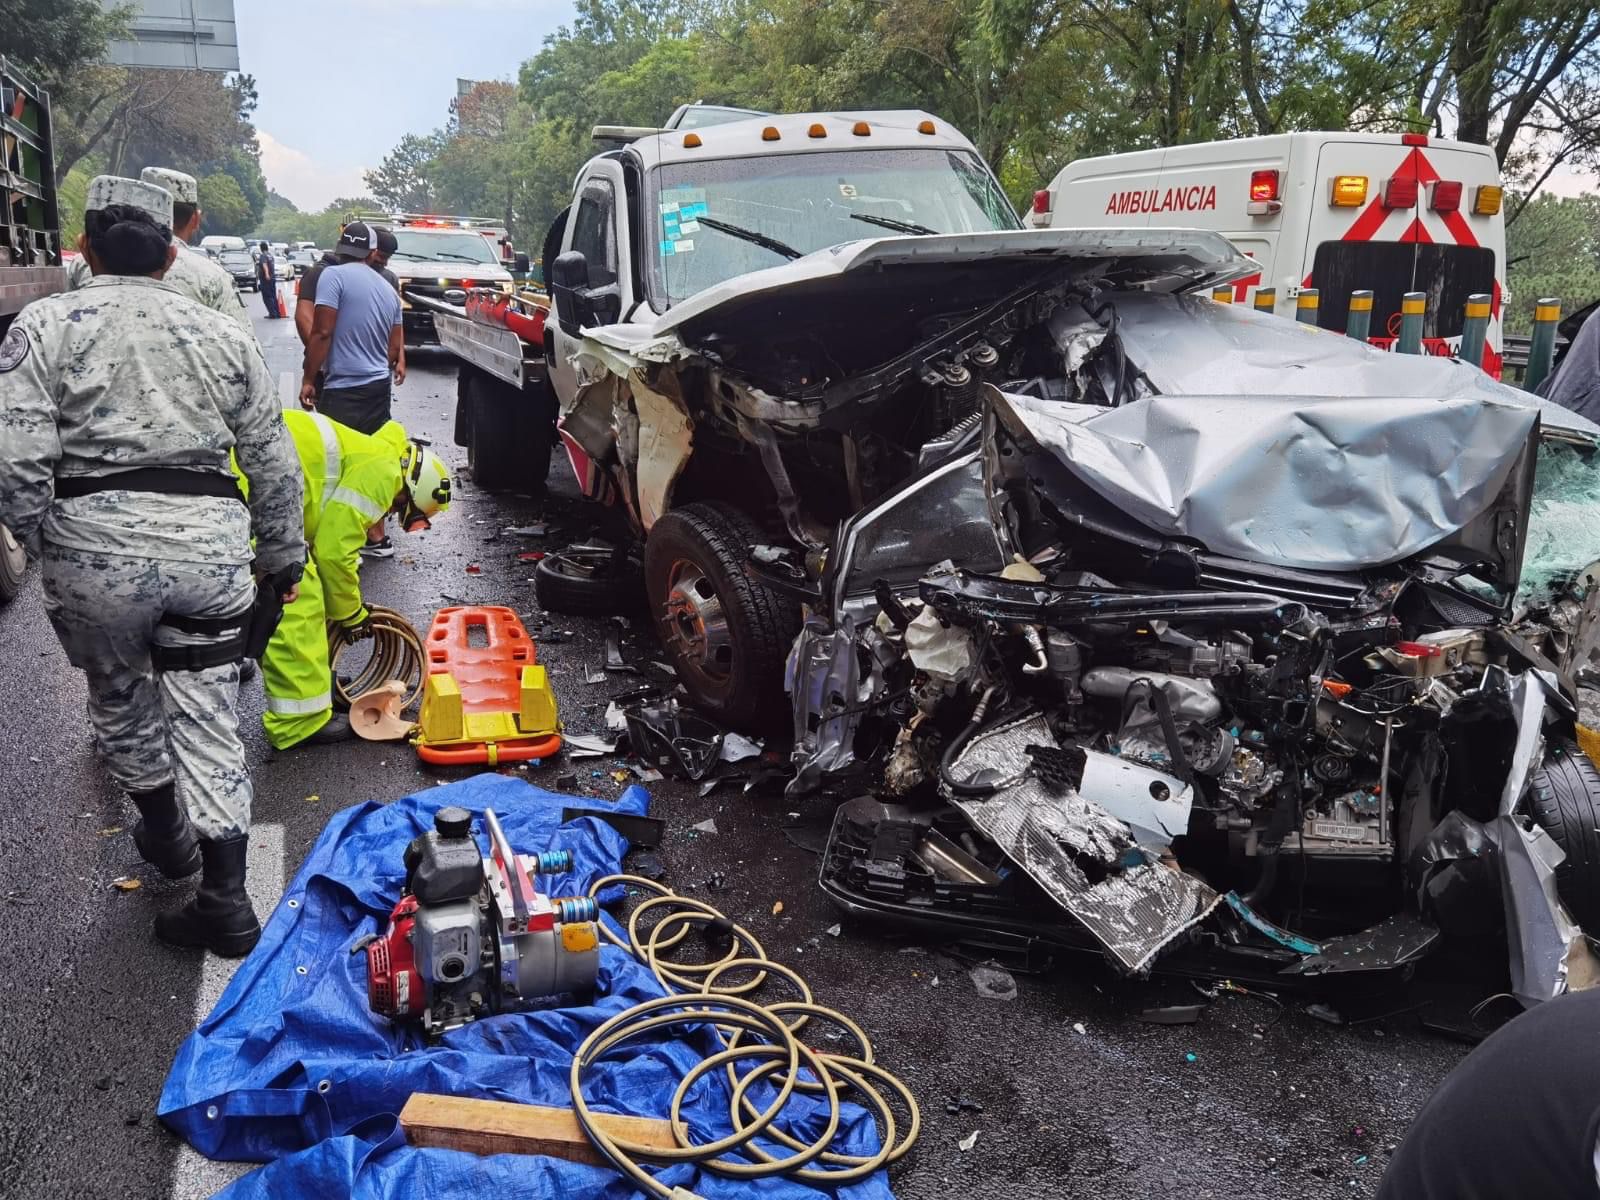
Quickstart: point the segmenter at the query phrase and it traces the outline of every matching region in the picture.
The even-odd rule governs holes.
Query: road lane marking
[[[283,824],[257,824],[251,828],[247,865],[246,888],[259,919],[264,923],[275,908],[285,887],[285,833]],[[211,1161],[185,1142],[181,1143],[173,1170],[171,1200],[205,1200],[259,1164]],[[198,1027],[216,1004],[243,959],[226,959],[206,952],[195,1002],[193,1026]]]

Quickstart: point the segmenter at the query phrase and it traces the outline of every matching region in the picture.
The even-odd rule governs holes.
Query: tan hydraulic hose
[[[353,639],[348,631],[336,625],[329,625],[329,662],[333,669],[335,695],[341,706],[348,708],[352,700],[392,680],[401,680],[407,685],[402,710],[414,705],[422,692],[424,672],[424,652],[420,638],[415,629],[399,614],[383,607],[371,606],[370,610],[370,637]],[[345,679],[338,670],[338,662],[341,655],[359,642],[368,640],[372,643],[371,655],[353,678]]]
[[[868,1034],[845,1014],[816,1003],[804,978],[792,969],[769,959],[754,935],[702,900],[679,896],[657,882],[621,873],[597,880],[588,893],[592,899],[611,884],[628,884],[657,894],[636,907],[626,922],[626,942],[601,923],[602,935],[650,969],[669,995],[640,1003],[606,1021],[585,1039],[574,1056],[569,1080],[578,1121],[604,1157],[651,1195],[668,1200],[694,1200],[686,1188],[667,1188],[644,1170],[639,1161],[690,1162],[727,1177],[752,1180],[780,1175],[829,1188],[864,1177],[908,1154],[920,1131],[920,1109],[906,1085],[875,1062]],[[598,1127],[583,1095],[583,1075],[597,1061],[634,1038],[655,1030],[688,1025],[709,1026],[722,1049],[704,1058],[680,1082],[671,1100],[669,1115],[678,1147],[666,1151],[617,1138]],[[696,1082],[718,1070],[725,1071],[732,1090],[729,1115],[733,1133],[709,1143],[694,1144],[682,1115],[683,1102]],[[863,1157],[828,1150],[841,1122],[840,1094],[848,1090],[863,1098],[878,1127],[881,1149]],[[693,926],[716,923],[731,932],[731,946],[720,958],[706,964],[670,960],[664,955],[684,941]],[[778,1127],[783,1110],[795,1092],[822,1098],[826,1105],[824,1127],[815,1140],[804,1143]],[[855,1043],[857,1056],[816,1050],[797,1038],[798,1031],[812,1019],[838,1027]],[[772,978],[786,980],[803,999],[760,1003],[749,997]],[[763,1080],[776,1089],[773,1100],[763,1109],[750,1097],[751,1086]],[[780,1159],[755,1144],[758,1136],[780,1143],[794,1152]],[[895,1099],[908,1117],[902,1137],[895,1116]],[[723,976],[736,973],[752,976],[743,982],[719,984]],[[641,917],[664,912],[647,931],[641,930]],[[732,1150],[755,1161],[740,1162],[721,1157]]]

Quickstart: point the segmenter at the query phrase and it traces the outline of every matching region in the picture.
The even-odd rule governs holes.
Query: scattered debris
[[[1198,1057],[1196,1053],[1191,1051],[1184,1054],[1184,1062],[1190,1066],[1198,1061]]]
[[[983,1113],[985,1108],[982,1104],[971,1099],[963,1092],[958,1092],[946,1102],[946,1111],[952,1115],[964,1112]]]
[[[776,916],[782,913],[784,909],[784,903],[780,900],[772,905],[771,914]]]
[[[980,1131],[975,1130],[966,1137],[961,1139],[958,1143],[959,1149],[964,1153],[972,1150],[978,1140]]]
[[[313,793],[305,797],[305,802],[309,804],[315,804],[320,803],[320,794]]]
[[[616,739],[608,738],[598,734],[564,734],[563,744],[571,758],[582,758],[606,756],[615,753],[618,744]]]
[[[625,713],[616,701],[609,702],[604,715],[605,726],[609,730],[620,733],[626,732],[628,727]]]
[[[1080,1035],[1086,1035],[1086,1026],[1081,1022],[1074,1022],[1071,1027],[1076,1034]]]
[[[605,651],[604,669],[611,672],[628,673],[633,673],[633,668],[626,663],[621,654],[620,641],[617,635],[614,633],[607,636],[605,643]]]
[[[986,999],[1007,1000],[1015,999],[1017,992],[1016,982],[1012,975],[992,961],[972,968],[969,973],[979,995]]]
[[[481,566],[476,563],[469,563],[464,568],[465,572],[470,575],[477,575],[481,574]]]
[[[714,870],[708,878],[705,885],[710,892],[719,893],[728,890],[728,878],[725,872]]]
[[[827,935],[836,938],[840,936],[842,932],[842,926],[836,923],[824,931]]]
[[[506,527],[502,532],[504,536],[527,537],[542,537],[547,535],[548,527],[547,523],[535,523],[530,525]]]
[[[628,860],[628,872],[653,881],[658,881],[665,877],[668,870],[659,855],[646,851],[633,854]]]
[[[662,772],[652,767],[630,763],[629,768],[638,779],[642,782],[650,783],[662,781],[665,777]]]
[[[608,677],[604,669],[599,667],[591,667],[586,663],[584,667],[585,683],[592,685],[601,684],[607,682]]]
[[[1139,1020],[1145,1023],[1160,1025],[1180,1025],[1197,1023],[1205,1006],[1198,1004],[1177,1004],[1146,1008],[1137,1014]]]
[[[656,701],[644,701],[628,707],[624,712],[630,745],[635,755],[645,762],[681,777],[696,781],[703,779],[717,762],[724,735],[719,728],[697,713],[679,705],[676,699],[669,697]]]
[[[113,836],[122,832],[123,826],[112,826],[100,830],[100,836],[105,837]]]
[[[736,732],[725,733],[719,756],[722,762],[735,763],[754,757],[758,757],[763,751],[762,745]]]
[[[747,782],[749,777],[742,773],[718,775],[703,782],[698,790],[698,797],[703,798],[708,797],[721,785],[730,783]]]
[[[111,886],[119,890],[126,891],[131,891],[139,889],[142,885],[140,880],[132,877],[124,876],[115,879],[111,881]]]
[[[536,562],[541,560],[547,555],[542,551],[534,551],[532,552],[522,552],[517,555],[518,560],[524,562]]]
[[[709,818],[690,827],[693,830],[701,833],[712,834],[717,834],[718,830],[714,818]]]

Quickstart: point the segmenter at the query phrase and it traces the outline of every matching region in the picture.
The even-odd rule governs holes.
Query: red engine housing
[[[415,897],[407,894],[392,911],[388,930],[366,946],[369,1002],[372,1011],[390,1018],[419,1018],[425,1009],[424,981],[416,970],[415,955],[411,936],[418,905]]]

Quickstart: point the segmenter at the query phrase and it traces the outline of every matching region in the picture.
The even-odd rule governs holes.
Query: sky
[[[377,165],[405,134],[428,132],[445,123],[458,78],[515,80],[521,63],[536,54],[546,35],[572,19],[570,0],[238,0],[235,4],[242,70],[256,78],[260,102],[255,117],[263,169],[270,186],[306,211],[319,211],[336,197],[365,195],[362,172]]]

